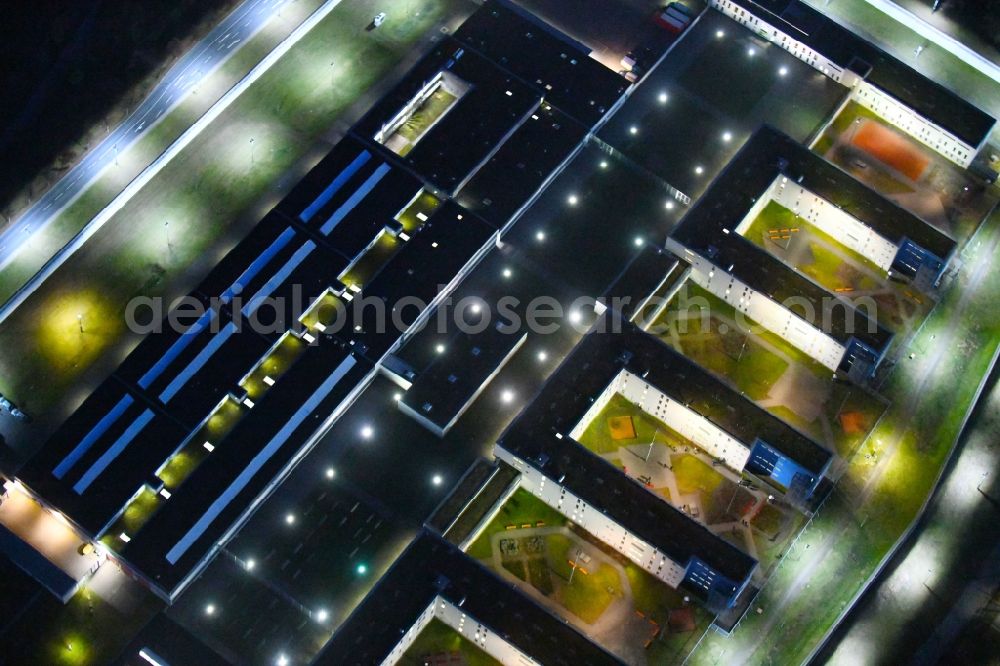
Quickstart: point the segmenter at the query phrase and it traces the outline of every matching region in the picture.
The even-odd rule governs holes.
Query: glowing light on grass
[[[325,474],[326,478],[331,480],[335,478],[336,474],[335,468],[329,467],[325,470]]]
[[[538,242],[542,242],[546,239],[546,235],[544,231],[537,231],[535,235],[535,237]]]
[[[364,575],[367,573],[368,569],[366,565],[362,563],[358,564],[355,570],[358,575]]]
[[[635,135],[638,133],[638,127],[634,125],[629,128],[629,130],[630,134]]]
[[[699,175],[703,175],[704,169],[701,165],[697,165],[694,169],[695,174]]]
[[[545,362],[548,358],[548,353],[543,350],[544,351],[539,351],[537,355],[537,358],[539,362]]]
[[[285,517],[285,523],[288,525],[293,525],[296,521],[296,517],[293,513],[288,513]]]
[[[434,474],[431,480],[433,485],[437,487],[437,486],[441,486],[443,482],[443,477],[439,474]]]
[[[502,276],[506,279],[508,279],[512,277],[512,273],[511,269],[507,268],[504,268],[502,272]]]
[[[367,440],[372,438],[374,431],[370,425],[366,425],[361,428],[360,433],[362,438]]]
[[[722,140],[727,143],[731,141],[733,137],[732,133],[728,131],[724,131],[722,135]]]
[[[569,318],[570,322],[574,324],[580,323],[582,320],[582,314],[578,310],[570,311]]]
[[[779,68],[778,72],[779,76],[783,77],[787,75],[788,71],[787,67],[783,66]]]
[[[567,197],[567,203],[572,206],[576,206],[578,202],[578,198],[576,194],[572,194]]]
[[[667,93],[664,91],[665,92],[660,92],[658,96],[658,99],[661,104],[665,104],[667,103],[669,98]]]
[[[506,389],[501,392],[501,397],[500,395],[501,401],[505,404],[509,404],[513,401],[515,396],[513,391],[509,389]]]
[[[77,376],[110,345],[116,341],[123,328],[123,318],[115,313],[104,296],[95,289],[61,294],[46,301],[40,308],[37,335],[37,345],[32,345],[44,358],[53,375]]]

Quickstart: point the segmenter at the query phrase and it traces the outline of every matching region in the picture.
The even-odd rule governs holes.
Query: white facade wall
[[[691,278],[700,286],[720,298],[753,321],[781,337],[833,371],[837,369],[846,351],[845,347],[836,340],[791,311],[787,306],[800,306],[812,309],[813,305],[808,302],[780,304],[770,299],[767,295],[754,290],[714,264],[704,257],[682,246],[673,239],[668,237],[667,247],[690,263],[692,267]],[[814,312],[815,316],[820,317],[823,312]]]
[[[624,371],[620,374],[621,386],[619,391],[625,398],[638,405],[645,412],[658,419],[703,449],[710,455],[723,460],[725,464],[738,473],[742,471],[750,455],[750,449],[744,444],[713,424],[707,419],[673,399],[628,371]]]
[[[434,616],[445,623],[492,657],[506,666],[535,666],[540,664],[528,655],[519,650],[486,626],[464,613],[462,609],[439,597],[434,602]]]
[[[538,662],[519,650],[485,626],[466,614],[458,607],[438,595],[408,630],[387,658],[382,662],[382,666],[391,666],[397,663],[432,619],[439,619],[495,659],[506,666],[538,666]]]
[[[857,252],[877,265],[883,270],[889,271],[899,247],[880,235],[873,229],[829,202],[796,183],[780,175],[770,189],[772,201],[790,210],[849,248]]]
[[[773,197],[772,191],[775,187],[776,179],[761,196],[757,199],[737,226],[733,231],[739,235],[744,236],[753,222],[762,212]]]
[[[921,116],[878,88],[865,81],[861,81],[853,88],[851,99],[872,111],[909,135],[953,162],[965,168],[971,164],[977,152],[977,147],[970,146],[942,128]]]
[[[575,440],[579,440],[586,428],[601,412],[615,394],[619,392],[619,387],[621,383],[621,373],[615,379],[611,381],[601,394],[580,420],[569,433],[570,437]]]
[[[851,98],[874,112],[945,157],[964,168],[968,167],[974,159],[978,147],[970,146],[939,126],[921,116],[895,99],[862,79],[852,71],[843,69],[824,56],[765,21],[729,0],[708,0],[709,5],[818,70],[833,80],[853,89]]]
[[[412,645],[421,632],[430,622],[434,618],[434,614],[437,598],[425,609],[414,623],[406,632],[387,657],[382,661],[382,666],[391,666],[397,663]]]
[[[659,420],[697,445],[713,457],[721,459],[737,473],[741,473],[750,455],[748,446],[736,439],[697,413],[671,398],[633,373],[623,370],[612,380],[593,405],[571,431],[568,437],[578,440],[591,422],[596,418],[614,395],[619,394],[639,407],[642,411]]]
[[[497,445],[496,456],[521,471],[520,486],[537,497],[609,546],[617,550],[639,566],[674,588],[680,584],[685,575],[686,563],[677,563],[660,551],[579,498],[559,483],[548,478],[512,453]]]
[[[708,0],[709,5],[762,37],[779,46],[799,59],[813,67],[837,82],[850,86],[858,78],[853,72],[844,70],[823,55],[785,33],[766,21],[746,10],[730,0]]]

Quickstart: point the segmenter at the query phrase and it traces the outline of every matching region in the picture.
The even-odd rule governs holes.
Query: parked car
[[[373,26],[376,28],[380,27],[384,22],[386,20],[387,16],[385,12],[380,12],[374,17],[373,22]]]

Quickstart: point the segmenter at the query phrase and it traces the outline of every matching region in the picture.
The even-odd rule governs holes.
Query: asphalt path
[[[116,162],[119,154],[136,142],[162,117],[174,108],[205,77],[225,61],[239,45],[254,36],[288,0],[245,0],[174,65],[163,79],[125,121],[116,128],[10,226],[0,234],[0,269],[6,267],[34,235],[43,232],[63,208],[85,190],[108,167]]]

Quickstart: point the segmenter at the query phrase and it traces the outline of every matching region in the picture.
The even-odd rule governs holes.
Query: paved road
[[[968,25],[962,22],[968,19],[966,15],[959,14],[952,18],[957,12],[953,11],[952,3],[947,1],[942,2],[939,11],[933,13],[932,8],[934,0],[891,0],[896,4],[928,23],[965,44],[995,64],[1000,65],[1000,51],[973,32]]]
[[[8,265],[32,236],[43,231],[62,209],[89,186],[108,166],[115,163],[118,155],[138,140],[164,115],[172,109],[208,74],[225,61],[238,45],[248,40],[289,0],[246,0],[178,61],[149,95],[123,123],[117,127],[15,222],[0,235],[0,269]]]
[[[945,49],[961,60],[995,81],[1000,83],[1000,68],[992,61],[927,21],[890,0],[865,0],[871,5],[895,20],[910,28],[920,35]]]
[[[846,498],[854,507],[853,516],[847,513],[822,533],[804,533],[799,539],[799,553],[795,561],[800,570],[779,599],[769,605],[766,623],[757,627],[755,636],[726,656],[733,663],[750,663],[758,650],[768,644],[777,624],[784,622],[786,608],[803,594],[808,594],[808,586],[816,571],[842,546],[843,536],[851,527],[851,522],[867,511],[868,503],[891,464],[904,434],[904,429],[899,428],[883,450],[877,463],[859,497]],[[955,336],[962,332],[952,328],[941,333],[942,339],[933,344],[931,353],[921,354],[918,345],[912,342],[909,349],[899,351],[899,366],[894,373],[906,372],[909,379],[910,395],[923,395],[925,391],[940,390],[931,380],[957,350],[958,346]],[[992,258],[1000,249],[1000,234],[994,232],[983,247],[977,244],[983,230],[969,244],[975,246],[975,253],[963,268],[970,274],[968,284],[962,286],[962,296],[954,314],[954,320],[958,321],[974,295],[981,287],[988,270],[992,267]],[[912,399],[897,421],[905,424],[912,418],[921,401]],[[910,348],[920,356],[913,360],[906,358]],[[853,663],[867,663],[862,659]]]
[[[995,473],[1000,463],[1000,445],[995,438],[1000,421],[1000,369],[995,369],[991,379],[992,387],[984,394],[960,442],[958,451],[916,532],[910,537],[875,584],[863,596],[847,621],[815,659],[816,663],[850,664],[861,663],[897,663],[936,664],[965,623],[987,604],[1000,581],[1000,533],[996,529],[1000,477]]]

